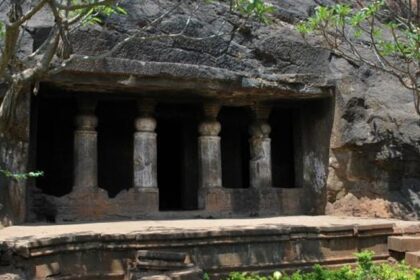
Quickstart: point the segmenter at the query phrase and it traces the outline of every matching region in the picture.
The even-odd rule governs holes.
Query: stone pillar
[[[98,184],[97,181],[97,134],[96,130],[97,122],[97,118],[94,113],[96,105],[96,101],[91,99],[79,99],[79,113],[76,118],[76,129],[74,137],[74,191],[79,192],[81,191],[88,192],[95,190]]]
[[[134,187],[139,188],[157,188],[157,136],[155,132],[156,125],[156,121],[154,117],[153,118],[155,103],[149,100],[141,100],[138,106],[139,116],[135,121],[136,132],[134,134],[134,156],[133,160],[134,166]]]
[[[221,125],[217,120],[217,116],[220,110],[220,105],[216,104],[206,104],[203,106],[204,114],[204,120],[199,126],[199,134],[200,134],[198,146],[199,166],[199,186],[201,193],[205,193],[205,189],[222,187],[222,174],[221,147],[219,134],[221,130]],[[199,208],[205,208],[204,202],[205,198],[200,195],[199,204]]]
[[[272,187],[272,178],[271,155],[271,140],[269,136],[271,128],[267,121],[270,112],[269,108],[255,105],[252,109],[254,113],[254,120],[249,129],[250,134],[251,136],[249,141],[250,145],[250,186],[253,188],[257,188]]]

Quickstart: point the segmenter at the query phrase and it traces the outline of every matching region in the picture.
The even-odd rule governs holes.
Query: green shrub
[[[314,266],[311,272],[304,272],[298,271],[290,275],[280,272],[276,272],[269,276],[265,276],[243,272],[234,272],[229,275],[226,280],[420,280],[420,270],[411,267],[403,263],[395,264],[390,264],[386,263],[382,264],[375,264],[372,260],[374,253],[370,251],[363,251],[363,252],[355,254],[357,258],[357,265],[353,267],[347,265],[337,269],[328,269],[318,265]]]

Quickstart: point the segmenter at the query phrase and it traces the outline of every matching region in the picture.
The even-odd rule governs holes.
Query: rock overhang
[[[158,92],[160,96],[171,98],[175,97],[209,100],[214,99],[221,100],[227,103],[234,102],[240,105],[244,102],[262,101],[307,99],[331,97],[334,92],[334,81],[323,76],[312,74],[255,74],[242,71],[236,71],[215,67],[182,63],[132,60],[125,58],[108,57],[96,59],[90,56],[74,55],[60,70],[42,81],[56,90],[63,90],[67,92],[81,92],[104,93],[133,96],[150,96],[155,97]]]
[[[105,24],[94,26],[84,26],[72,32],[70,37],[74,55],[59,72],[49,76],[41,81],[63,91],[94,92],[124,95],[143,94],[167,93],[172,98],[175,92],[181,100],[184,95],[190,98],[221,99],[233,105],[241,105],[243,100],[261,100],[308,99],[333,96],[334,82],[328,69],[329,51],[321,48],[314,48],[305,43],[281,14],[274,12],[272,24],[266,25],[251,19],[244,29],[231,36],[236,16],[229,13],[229,6],[223,2],[208,3],[196,11],[191,3],[183,2],[175,6],[172,1],[147,1],[140,3],[134,0],[126,0],[123,5],[129,13],[127,16],[110,16]],[[35,48],[45,40],[53,20],[49,9],[44,9],[27,24],[34,32],[26,38],[25,45]],[[304,18],[310,4],[301,2],[297,6],[287,1],[283,3],[272,3],[277,11],[292,10]],[[142,24],[163,15],[166,11],[172,11],[163,17],[158,27],[154,26],[145,29]],[[183,36],[161,36],[167,33],[176,34],[185,28]],[[191,14],[191,24],[186,27],[187,14]],[[222,35],[215,36],[217,26],[223,31]],[[159,39],[152,38],[160,34]]]

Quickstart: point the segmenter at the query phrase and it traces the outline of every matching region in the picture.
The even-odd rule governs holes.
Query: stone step
[[[136,259],[160,260],[164,261],[168,261],[181,262],[185,263],[189,262],[189,258],[188,254],[181,252],[174,252],[160,251],[142,250],[138,250],[136,254]]]
[[[407,264],[417,268],[420,268],[420,251],[417,251],[413,252],[406,252],[405,255],[405,261]]]
[[[189,268],[194,266],[194,264],[190,263],[175,262],[156,260],[147,260],[139,261],[139,260],[135,263],[137,264],[137,268],[145,270],[149,270],[166,271],[181,269]]]
[[[166,271],[183,269],[190,268],[194,266],[188,254],[181,252],[160,251],[148,250],[139,250],[136,254],[136,268],[145,271]]]
[[[420,251],[420,236],[392,236],[388,237],[388,249],[393,251],[402,252],[407,252]]]

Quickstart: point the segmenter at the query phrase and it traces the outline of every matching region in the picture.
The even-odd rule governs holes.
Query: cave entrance
[[[159,198],[159,206],[161,211],[178,210],[196,210],[198,207],[198,131],[199,112],[198,107],[191,105],[187,105],[159,104],[156,111],[157,125],[157,152],[158,176]]]
[[[43,193],[59,197],[67,194],[71,192],[73,185],[73,159],[74,119],[76,112],[76,102],[71,98],[49,98],[40,96],[34,99],[33,116],[36,121],[36,129],[37,133],[36,142],[36,170],[40,170],[44,172],[44,176],[37,178],[36,185]]]
[[[269,122],[271,126],[271,148],[272,170],[273,187],[280,188],[292,188],[296,187],[295,178],[295,157],[297,152],[296,149],[296,142],[298,138],[296,134],[298,130],[296,127],[297,114],[293,108],[273,108],[271,113]]]
[[[249,111],[244,107],[223,107],[219,115],[219,119],[222,127],[221,134],[222,167],[222,180],[224,188],[249,188],[249,162],[250,158],[249,137],[248,129],[251,121]]]
[[[98,102],[96,112],[98,119],[98,185],[107,191],[110,198],[114,197],[123,190],[126,190],[132,187],[133,177],[133,146],[134,120],[136,116],[136,103],[129,100],[106,100]]]

